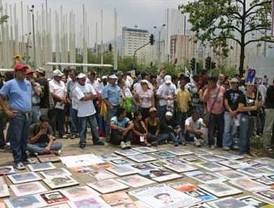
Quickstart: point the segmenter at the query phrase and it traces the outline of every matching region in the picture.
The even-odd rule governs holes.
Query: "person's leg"
[[[54,142],[51,147],[50,150],[55,151],[61,150],[62,148],[62,143],[58,142]]]
[[[233,118],[231,116],[229,112],[225,112],[224,115],[224,127],[223,140],[222,145],[224,149],[230,149],[232,146],[233,141],[232,143],[231,133],[233,120]]]
[[[30,125],[31,123],[30,116],[24,116],[24,120],[22,132],[21,137],[21,145],[22,157],[23,161],[26,161],[27,159],[27,146],[29,134]]]
[[[106,130],[105,134],[106,132],[106,137],[107,139],[110,138],[110,122],[111,118],[115,116],[117,111],[117,108],[111,108],[113,109],[108,109],[107,112],[107,119],[106,124],[105,128],[106,126]]]
[[[248,143],[249,138],[248,137],[249,120],[249,116],[247,115],[241,114],[240,119],[240,131],[239,150],[240,154],[243,154],[248,153],[246,151]]]
[[[44,143],[38,143],[34,144],[28,143],[27,145],[27,149],[30,153],[35,154],[33,153],[42,154],[44,153],[44,149],[46,146],[46,144]]]
[[[215,145],[214,135],[215,131],[215,125],[214,121],[215,122],[214,116],[212,113],[209,117],[208,126],[208,143],[210,147],[211,145],[212,149]]]
[[[38,105],[34,105],[32,106],[31,119],[31,123],[35,123],[39,121],[40,119],[41,114],[40,110],[40,106]]]
[[[21,140],[24,124],[24,120],[25,120],[24,116],[20,113],[18,113],[15,117],[10,119],[9,129],[10,139],[10,147],[12,152],[13,158],[15,163],[23,162],[22,152],[21,147]]]
[[[216,119],[215,123],[217,131],[217,147],[222,148],[223,139],[224,125],[224,117],[222,112],[221,114],[217,114],[215,118]]]
[[[4,114],[2,113],[0,113],[0,148],[4,147],[5,145],[4,129],[4,124],[5,126],[4,121]]]
[[[86,143],[86,137],[87,121],[87,117],[79,117],[79,122],[80,130],[79,128],[80,135],[79,133],[80,137],[80,141],[79,143],[81,148],[84,148]]]
[[[156,140],[157,144],[164,144],[169,138],[169,134],[167,133],[163,133],[158,135],[158,139]]]
[[[97,128],[98,124],[97,123],[96,116],[94,115],[92,115],[88,117],[88,121],[91,129],[92,138],[93,142],[94,145],[99,144],[104,144],[100,141]]]
[[[63,137],[65,133],[65,128],[64,130],[65,124],[65,110],[61,109],[57,109],[58,115],[57,120],[58,118],[57,127],[60,139],[61,138]]]
[[[71,133],[73,136],[77,136],[79,132],[78,129],[78,123],[77,114],[77,110],[72,108],[72,105],[70,105],[70,129]]]
[[[160,119],[163,118],[166,112],[166,108],[167,106],[166,105],[162,106],[159,105],[158,110],[158,115]]]
[[[270,150],[271,148],[271,138],[272,130],[274,122],[274,109],[266,109],[265,112],[265,121],[263,133],[263,146],[265,150]]]

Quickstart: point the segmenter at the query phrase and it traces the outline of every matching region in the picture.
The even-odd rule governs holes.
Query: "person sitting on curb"
[[[192,111],[192,115],[186,119],[185,123],[186,135],[185,133],[186,140],[193,140],[195,145],[198,147],[202,146],[201,145],[206,143],[208,141],[204,141],[206,140],[207,130],[206,126],[204,123],[202,118],[200,118],[200,115],[198,109]]]
[[[53,135],[53,131],[51,126],[49,125],[49,121],[47,117],[44,115],[42,115],[39,122],[35,123],[30,126],[30,131],[29,142],[27,145],[27,150],[28,150],[30,154],[36,155],[45,154],[51,154],[53,153],[60,156],[62,145],[60,142],[54,142],[55,139]]]
[[[130,149],[131,147],[131,142],[130,140],[133,127],[133,123],[130,119],[126,117],[126,110],[123,108],[118,108],[116,116],[112,117],[110,121],[110,127],[111,131],[110,138],[109,142],[115,145],[120,145],[122,149]]]

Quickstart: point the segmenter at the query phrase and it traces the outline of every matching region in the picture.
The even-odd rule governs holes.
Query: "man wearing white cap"
[[[172,83],[172,77],[169,75],[165,75],[164,79],[164,83],[160,85],[158,90],[157,91],[157,95],[159,99],[159,109],[158,107],[159,117],[162,118],[163,118],[167,109],[167,106],[168,102],[170,103],[174,102],[176,90],[176,86]]]
[[[93,100],[97,98],[97,94],[94,88],[91,84],[86,83],[86,75],[82,73],[81,73],[77,75],[78,82],[75,88],[73,93],[74,93],[79,102],[78,103],[78,114],[80,131],[80,141],[79,145],[81,149],[85,148],[86,144],[86,136],[87,122],[89,123],[91,130],[93,145],[104,145],[104,143],[103,142],[99,140],[99,138],[97,130],[97,125],[96,116],[95,118],[96,111],[93,102]]]
[[[120,87],[116,84],[118,78],[117,77],[115,74],[111,74],[108,78],[108,85],[107,85],[103,88],[101,96],[102,96],[102,98],[107,105],[107,112],[106,131],[106,136],[107,140],[109,139],[110,135],[110,119],[116,115],[117,110],[120,105],[122,101],[122,91]]]
[[[54,112],[53,125],[54,133],[56,133],[56,129],[57,130],[59,134],[59,138],[65,138],[64,132],[65,116],[65,105],[67,102],[67,90],[65,84],[61,79],[64,74],[58,69],[57,69],[53,71],[53,79],[49,81],[49,85],[50,93],[54,101],[55,106],[54,107]]]

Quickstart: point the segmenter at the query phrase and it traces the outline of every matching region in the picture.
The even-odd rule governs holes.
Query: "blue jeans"
[[[45,148],[46,146],[47,148],[47,143],[37,143],[33,144],[29,143],[28,145],[27,143],[27,148],[30,153],[35,153],[42,154],[45,152],[43,152]],[[51,147],[50,150],[55,151],[57,151],[61,149],[62,148],[62,144],[59,142],[54,142]]]
[[[40,106],[38,105],[34,105],[32,106],[31,119],[31,123],[35,123],[39,121],[40,119],[41,114],[40,110]]]
[[[173,132],[167,132],[165,133],[160,134],[159,133],[158,138],[156,142],[159,144],[162,144],[166,142],[164,141],[171,141],[175,144],[179,144],[177,143],[182,142],[182,137],[181,133],[180,135],[177,135]]]
[[[183,112],[177,111],[177,116],[176,114],[177,118],[177,124],[180,125],[180,126],[182,130],[182,135],[184,138],[185,130],[185,121],[187,117],[187,112]]]
[[[224,122],[223,113],[219,114],[215,114],[211,113],[209,120],[208,129],[208,143],[211,147],[211,145],[216,145],[214,144],[215,142],[214,138],[215,136],[215,132],[217,135],[217,147],[222,147],[222,140],[223,134]],[[217,134],[216,132],[217,130]]]
[[[18,113],[15,117],[10,119],[9,130],[10,138],[11,138],[10,142],[10,146],[13,156],[14,162],[16,163],[25,161],[27,158],[26,149],[27,151],[27,142],[29,134],[30,120],[25,114],[18,112]]]
[[[239,150],[241,154],[250,153],[250,138],[252,133],[252,129],[255,129],[250,126],[254,125],[252,118],[249,115],[241,114],[240,115],[240,128],[239,145]]]
[[[91,129],[91,132],[92,136],[93,144],[99,142],[99,138],[97,128],[97,123],[95,114],[90,116],[84,117],[79,117],[80,131],[80,143],[85,143],[86,141],[86,134],[87,128],[87,124],[88,122]]]
[[[108,109],[107,112],[107,119],[105,127],[106,131],[105,130],[106,138],[110,138],[110,131],[111,133],[110,126],[110,121],[112,117],[116,116],[117,111],[118,107],[113,107],[112,109]]]
[[[72,135],[78,135],[79,131],[78,129],[79,129],[78,119],[77,115],[78,111],[77,110],[72,108],[72,105],[70,105],[70,131]]]
[[[166,112],[167,105],[160,106],[159,104],[158,109],[158,115],[160,119],[164,117]]]
[[[233,146],[233,136],[235,136],[236,132],[236,128],[237,128],[234,123],[234,121],[232,117],[229,112],[226,111],[224,114],[224,124],[223,141],[223,147],[227,147],[232,148]]]

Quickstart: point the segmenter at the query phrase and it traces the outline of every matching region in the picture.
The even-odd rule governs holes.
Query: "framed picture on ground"
[[[78,185],[79,183],[74,179],[70,176],[55,176],[57,177],[53,177],[44,179],[43,180],[51,189],[55,189],[60,188],[71,186]]]
[[[35,172],[36,171],[40,171],[53,169],[57,168],[50,162],[44,162],[46,163],[41,163],[29,164],[28,167],[30,170],[31,171]]]
[[[89,197],[87,198],[81,198],[70,201],[69,204],[71,208],[97,208],[95,207],[102,208],[111,208],[104,200],[98,197]]]
[[[148,185],[154,183],[155,183],[155,182],[139,175],[132,175],[128,176],[122,177],[118,179],[117,180],[129,186],[136,188],[142,186]]]
[[[28,208],[36,208],[46,206],[46,204],[43,200],[39,195],[26,195],[28,196],[23,196],[12,198],[6,199],[4,200],[6,204],[9,208],[23,208],[21,207]]]
[[[38,155],[37,158],[41,163],[48,162],[54,162],[52,163],[56,162],[60,162],[61,160],[59,157],[54,154],[48,154],[44,155]]]
[[[48,191],[41,183],[36,181],[37,182],[31,182],[22,184],[12,185],[10,187],[16,196],[23,196],[27,195],[40,193]]]
[[[40,172],[41,175],[46,178],[50,178],[58,176],[70,176],[72,175],[67,169],[63,168],[57,168],[55,169],[45,170]]]
[[[77,187],[73,187],[61,190],[62,193],[71,200],[82,197],[89,197],[87,196],[95,197],[100,196],[100,194],[94,190],[87,186],[75,186]]]
[[[16,173],[13,167],[14,166],[1,166],[0,169],[0,176],[5,175],[15,174]]]
[[[67,202],[69,199],[59,191],[53,191],[49,192],[40,194],[41,198],[49,205],[55,204],[58,203]]]
[[[91,183],[87,183],[88,186],[103,194],[110,193],[117,191],[122,190],[129,188],[128,186],[122,183],[117,181],[117,180],[112,179],[108,179],[106,180],[96,181]]]
[[[234,195],[242,193],[242,191],[238,189],[228,185],[228,184],[221,182],[213,182],[215,183],[211,183],[203,184],[199,185],[199,187],[214,195],[218,197],[223,197],[227,196]]]
[[[207,203],[210,205],[216,208],[232,207],[235,208],[250,208],[252,207],[248,205],[242,201],[238,199],[230,197],[222,199],[221,199],[211,202]]]
[[[238,199],[243,202],[250,206],[254,207],[255,208],[274,208],[274,204],[269,204],[269,203],[257,198],[247,195],[249,196],[246,196],[239,198]]]
[[[29,182],[41,180],[42,178],[37,174],[33,172],[26,172],[24,173],[20,173],[16,174],[8,175],[8,177],[12,182],[12,183],[16,184]]]

